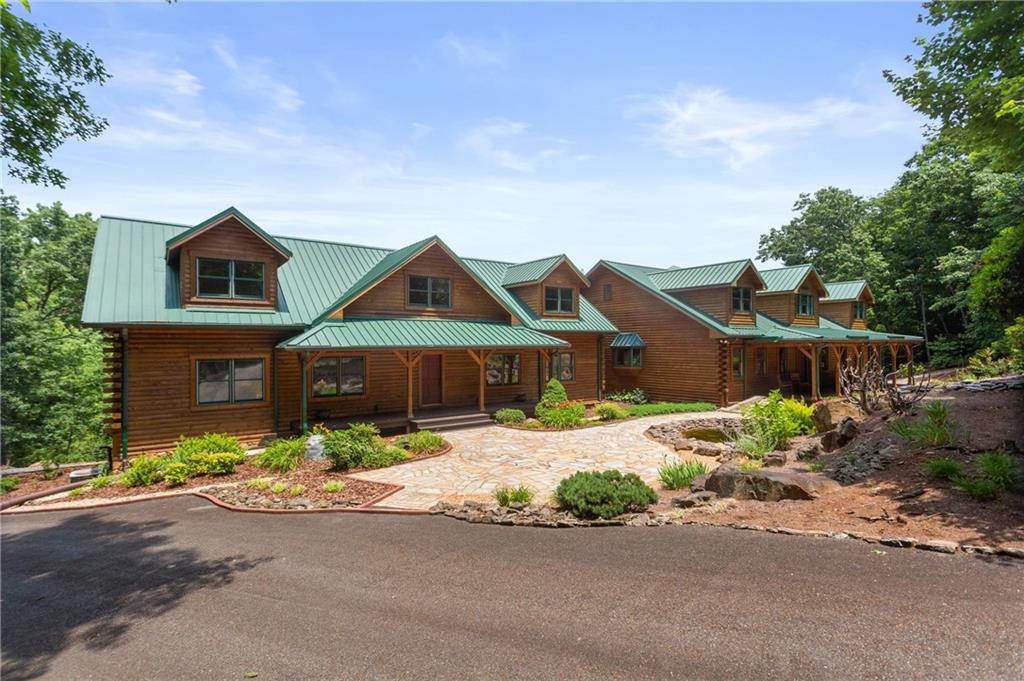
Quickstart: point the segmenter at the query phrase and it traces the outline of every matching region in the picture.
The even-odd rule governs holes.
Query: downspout
[[[128,431],[128,331],[127,327],[122,327],[121,334],[122,351],[121,356],[121,430],[121,470],[125,470],[127,463]]]
[[[299,361],[301,373],[300,423],[301,429],[301,434],[305,434],[309,430],[308,423],[307,392],[307,368],[309,352],[302,352],[299,357]]]

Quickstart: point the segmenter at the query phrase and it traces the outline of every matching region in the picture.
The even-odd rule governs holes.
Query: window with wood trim
[[[546,313],[565,314],[572,314],[574,311],[574,289],[569,287],[544,287],[544,310]]]
[[[796,314],[800,316],[814,316],[814,296],[808,293],[799,293],[796,298]]]
[[[620,368],[642,368],[642,348],[628,348],[614,348],[614,366]]]
[[[555,352],[551,355],[550,366],[550,377],[562,382],[575,381],[575,352]]]
[[[780,376],[785,376],[788,372],[788,360],[789,352],[787,348],[780,348],[778,351],[778,372]]]
[[[407,302],[409,306],[418,307],[447,308],[451,307],[451,280],[447,278],[413,275],[409,275],[408,280]]]
[[[747,287],[736,287],[732,289],[732,312],[751,312],[752,308],[752,289]]]
[[[250,359],[213,359],[196,361],[196,401],[201,405],[229,404],[259,401],[264,400],[264,360],[259,358]]]
[[[755,358],[756,376],[763,377],[767,376],[767,352],[765,348],[757,348],[755,351]]]
[[[485,372],[486,382],[488,386],[516,385],[520,384],[521,360],[521,354],[492,354],[486,359]]]
[[[861,301],[854,302],[854,320],[865,320],[865,303]]]
[[[743,346],[737,346],[732,348],[731,361],[731,366],[733,377],[743,377],[745,370],[745,352]]]
[[[353,356],[351,357],[320,357],[314,363],[312,369],[311,391],[313,397],[327,397],[361,395],[365,394],[365,356]]]
[[[200,257],[197,261],[197,296],[205,298],[232,298],[260,300],[265,299],[265,266],[264,262],[206,258]]]
[[[611,283],[604,283],[602,290],[603,300],[611,300],[613,293],[613,288]]]

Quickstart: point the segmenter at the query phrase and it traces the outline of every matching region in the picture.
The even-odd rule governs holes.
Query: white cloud
[[[434,129],[430,125],[417,122],[413,122],[412,125],[413,130],[412,137],[415,140],[421,139],[431,134]]]
[[[518,152],[508,148],[510,142],[522,135],[528,128],[527,123],[500,119],[495,119],[473,128],[461,140],[462,145],[480,158],[493,163],[501,167],[522,172],[533,172],[537,164],[540,160],[562,155],[562,150],[557,148],[545,148],[529,153]],[[561,145],[567,142],[558,141]]]
[[[188,97],[197,96],[204,88],[199,78],[185,69],[159,65],[157,56],[149,53],[139,53],[110,59],[107,63],[112,75],[111,83],[116,86],[125,86],[133,88],[159,91],[166,94]]]
[[[236,83],[244,89],[269,99],[277,108],[288,111],[296,111],[303,105],[303,101],[298,92],[286,84],[277,80],[266,71],[266,60],[243,61],[235,56],[228,41],[222,39],[215,42],[212,46],[214,52],[225,66],[234,74]]]
[[[738,169],[812,134],[833,134],[845,136],[861,136],[893,131],[910,131],[919,136],[918,121],[906,109],[891,101],[857,101],[849,99],[819,98],[800,104],[788,106],[735,97],[718,88],[678,86],[672,93],[640,98],[626,110],[627,117],[647,119],[653,141],[680,158],[719,157],[732,169]]]
[[[500,45],[486,43],[482,41],[461,37],[451,31],[438,41],[439,46],[451,54],[463,65],[475,67],[498,67],[505,66],[509,59],[507,45],[504,40]]]

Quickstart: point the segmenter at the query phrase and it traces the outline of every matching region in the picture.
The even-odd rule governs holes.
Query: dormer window
[[[197,295],[202,298],[234,298],[260,300],[265,299],[265,266],[264,262],[203,258],[197,258]]]
[[[567,314],[574,314],[574,289],[566,287],[545,287],[544,292],[544,313]]]
[[[751,312],[752,290],[747,287],[737,287],[732,289],[732,312]]]
[[[425,276],[409,276],[407,302],[410,307],[451,308],[451,279]]]
[[[857,320],[865,320],[865,303],[860,301],[854,302],[854,318]]]
[[[814,316],[814,296],[808,293],[799,293],[797,297],[796,305],[797,315],[802,316]]]

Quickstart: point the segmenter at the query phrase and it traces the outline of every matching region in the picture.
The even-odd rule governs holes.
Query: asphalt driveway
[[[1024,677],[1024,568],[1017,564],[896,549],[855,542],[692,527],[555,530],[471,525],[440,517],[324,514],[281,516],[232,513],[187,496],[99,510],[4,517],[2,524],[2,668],[3,679],[239,679],[254,671],[259,679],[522,678],[744,678],[1003,679]]]

